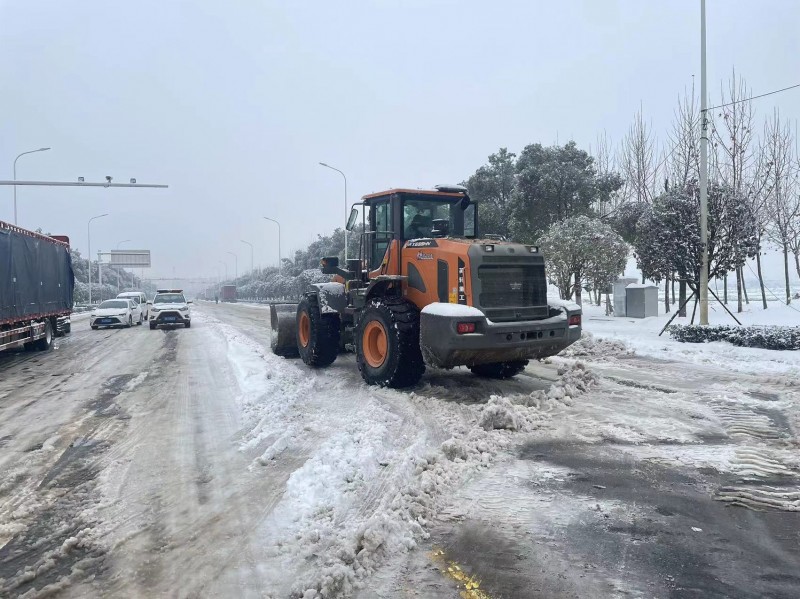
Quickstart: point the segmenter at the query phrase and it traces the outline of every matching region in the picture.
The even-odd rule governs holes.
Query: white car
[[[90,314],[90,324],[92,329],[96,330],[100,327],[131,327],[140,317],[139,309],[131,299],[114,299],[104,301],[97,306]]]
[[[116,298],[123,298],[132,299],[136,301],[141,312],[142,319],[139,323],[140,325],[143,320],[145,322],[149,320],[149,308],[146,294],[144,292],[136,291],[124,292],[119,294]]]
[[[184,325],[188,329],[191,325],[191,314],[189,305],[192,301],[187,301],[181,289],[159,289],[150,304],[150,316],[149,321],[150,329],[156,329],[159,325],[170,326]]]

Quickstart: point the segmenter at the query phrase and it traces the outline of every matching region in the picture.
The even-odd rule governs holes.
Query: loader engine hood
[[[487,239],[477,240],[458,238],[425,238],[409,240],[403,249],[404,274],[408,275],[408,297],[421,308],[432,301],[472,306],[480,310],[492,321],[501,322],[549,318],[544,258],[536,246]]]

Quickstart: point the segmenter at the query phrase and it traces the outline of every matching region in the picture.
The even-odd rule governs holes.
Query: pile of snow
[[[541,427],[542,423],[549,418],[548,413],[554,404],[573,405],[574,398],[587,392],[599,382],[599,378],[580,361],[574,364],[562,366],[558,372],[560,376],[547,391],[538,390],[526,395],[507,397],[492,396],[487,404],[481,408],[478,423],[485,430],[503,429],[504,430],[529,432]]]
[[[559,355],[563,357],[574,358],[582,358],[594,361],[601,361],[622,356],[629,356],[635,353],[625,342],[614,339],[608,339],[595,337],[592,333],[584,330],[581,339],[571,345],[561,352]]]
[[[475,307],[460,304],[450,303],[444,303],[434,302],[424,307],[420,313],[447,317],[482,318],[485,314]]]

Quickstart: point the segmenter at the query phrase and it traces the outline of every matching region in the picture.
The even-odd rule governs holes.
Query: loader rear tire
[[[402,298],[379,298],[368,303],[361,316],[355,335],[357,363],[363,379],[369,384],[395,388],[401,388],[414,385],[419,381],[425,370],[425,366],[420,348],[420,320],[418,308],[409,301]]]
[[[298,306],[297,313],[297,347],[301,358],[305,364],[317,368],[326,367],[333,363],[338,355],[340,335],[340,320],[338,314],[330,313],[324,314],[319,310],[317,295],[308,295],[302,299]]]
[[[497,379],[507,379],[515,376],[524,370],[528,363],[528,360],[513,361],[501,362],[477,365],[470,368],[473,374],[486,378]]]

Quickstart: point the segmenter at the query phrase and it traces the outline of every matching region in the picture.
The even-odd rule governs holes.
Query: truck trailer
[[[16,348],[46,350],[52,348],[53,338],[70,332],[70,316],[73,304],[74,278],[68,237],[49,236],[26,230],[0,220],[0,351]]]
[[[235,285],[223,285],[221,288],[221,295],[220,300],[224,302],[237,302],[237,289]]]

